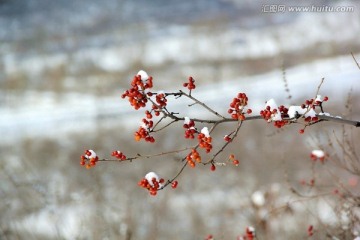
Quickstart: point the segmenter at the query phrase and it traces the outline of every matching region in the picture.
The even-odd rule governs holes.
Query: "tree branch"
[[[342,124],[351,125],[356,127],[360,127],[360,121],[356,121],[345,119],[338,117],[323,115],[317,115],[318,118],[322,120],[338,123]]]

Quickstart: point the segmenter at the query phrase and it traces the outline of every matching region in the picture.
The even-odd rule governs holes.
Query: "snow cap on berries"
[[[278,105],[277,105],[275,100],[273,99],[271,99],[266,102],[265,108],[269,106],[271,108],[269,109],[274,109],[278,110]],[[281,114],[278,112],[276,112],[276,113],[272,115],[271,120],[276,121],[281,121],[282,119]]]
[[[184,117],[184,124],[189,124],[190,122],[190,118],[188,117]]]
[[[288,112],[289,117],[292,118],[296,117],[296,114],[300,114],[301,115],[306,114],[303,116],[308,117],[312,117],[310,118],[316,117],[316,113],[312,108],[309,110],[300,106],[290,106]]]
[[[321,158],[325,157],[325,155],[324,151],[320,150],[313,150],[311,153],[312,156],[319,158]]]
[[[85,151],[88,153],[86,155],[85,153],[85,158],[89,159],[94,158],[98,157],[96,156],[98,155],[94,152],[96,151],[94,151],[90,149],[90,150]]]
[[[206,137],[210,137],[209,131],[207,127],[205,127],[201,130],[201,134],[202,132],[205,136]]]
[[[155,178],[158,183],[160,180],[159,176],[154,172],[150,172],[146,174],[145,177],[145,178],[152,187],[153,185],[153,178]],[[160,184],[160,188],[161,186],[163,184]]]
[[[149,79],[149,75],[143,70],[141,70],[136,74],[141,76],[141,80],[144,81],[148,80]]]

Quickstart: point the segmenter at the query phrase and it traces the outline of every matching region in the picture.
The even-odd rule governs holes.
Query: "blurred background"
[[[297,132],[301,126],[290,126],[281,132],[262,121],[246,122],[240,132],[239,137],[219,160],[227,161],[228,153],[234,153],[240,160],[240,167],[229,166],[221,167],[212,173],[207,166],[186,170],[179,179],[179,186],[176,190],[166,189],[153,198],[136,184],[148,171],[154,171],[166,179],[173,177],[181,167],[180,154],[136,161],[132,163],[103,163],[88,171],[79,165],[79,158],[85,149],[93,149],[101,156],[108,157],[113,150],[122,150],[127,156],[156,153],[193,145],[184,139],[181,124],[155,136],[156,144],[137,143],[132,139],[144,111],[134,111],[120,96],[128,87],[133,76],[142,68],[154,77],[155,90],[178,90],[190,75],[196,79],[197,88],[193,94],[224,115],[232,98],[239,92],[246,92],[252,109],[257,113],[268,99],[273,98],[280,104],[301,104],[304,100],[314,97],[321,78],[326,78],[319,94],[330,96],[325,111],[354,120],[360,120],[360,73],[350,53],[360,60],[360,1],[294,1],[212,0],[184,1],[162,0],[85,0],[0,0],[0,239],[203,239],[210,233],[218,239],[234,239],[245,231],[246,226],[255,225],[262,239],[296,239],[306,237],[306,223],[320,221],[331,227],[332,202],[323,200],[320,205],[328,207],[318,212],[318,202],[283,208],[294,198],[289,192],[285,176],[290,175],[292,183],[311,178],[309,156],[311,150],[327,143],[329,135],[343,128],[339,124],[327,123],[315,125],[300,136]],[[290,12],[289,6],[314,6],[354,7],[352,12]],[[262,211],[251,201],[254,191],[264,198],[271,197],[281,211],[281,215]],[[186,102],[170,101],[170,108],[191,116],[214,117],[194,107],[187,109]],[[215,146],[220,146],[224,135],[236,127],[228,123],[214,133]],[[272,6],[285,6],[285,11],[272,11]],[[353,142],[360,141],[360,135],[354,131],[352,137]],[[343,174],[345,181],[353,176]],[[284,77],[290,91],[286,91]]]

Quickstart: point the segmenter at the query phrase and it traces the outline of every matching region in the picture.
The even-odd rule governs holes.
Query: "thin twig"
[[[163,115],[155,124],[152,128],[151,132],[157,132],[153,129],[155,129],[165,117]],[[157,131],[159,131],[158,129]]]
[[[164,185],[165,186],[163,186],[158,190],[161,190],[165,188],[165,187],[171,183],[180,176],[180,175],[184,170],[188,163],[187,160],[183,165],[179,171],[172,179],[167,181]]]
[[[158,132],[162,130],[176,122],[180,120],[175,119],[175,120],[172,121],[167,124],[156,130],[153,129],[156,127],[153,128],[151,132]]]
[[[195,102],[195,103],[200,105],[204,107],[206,109],[214,114],[219,117],[225,119],[225,117],[221,115],[220,114],[209,107],[204,103],[195,98],[191,95],[186,93],[181,90],[179,90],[180,93],[185,96],[189,98]]]
[[[107,161],[118,162],[131,161],[136,159],[147,158],[157,157],[170,154],[182,152],[188,150],[192,148],[187,147],[186,148],[164,152],[159,153],[150,155],[145,155],[137,154],[137,155],[133,157],[129,157],[123,160],[115,159],[109,159],[103,158],[105,159],[99,159],[99,161]]]
[[[351,54],[358,68],[360,69],[360,65],[358,61],[356,59],[353,53],[351,51]]]
[[[236,129],[233,137],[231,141],[225,143],[222,147],[222,148],[217,151],[210,160],[202,164],[206,165],[210,163],[213,163],[216,157],[232,142],[232,140],[236,138],[240,129],[242,125],[243,121],[239,121],[239,123]]]

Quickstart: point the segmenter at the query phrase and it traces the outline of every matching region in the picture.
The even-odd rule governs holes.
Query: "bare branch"
[[[129,157],[123,160],[115,159],[109,159],[103,158],[105,159],[99,159],[99,161],[107,162],[105,161],[112,162],[120,162],[131,161],[136,159],[147,158],[157,157],[161,156],[166,155],[183,152],[184,151],[191,149],[192,148],[187,147],[186,148],[164,152],[159,153],[150,155],[145,155],[137,154],[137,155],[133,157]]]
[[[187,94],[181,90],[179,92],[183,95],[184,95],[194,101],[195,103],[200,105],[207,109],[207,110],[211,112],[217,116],[221,118],[225,119],[225,117],[221,115],[220,114],[209,107],[204,103],[193,97],[192,95],[188,94]]]
[[[232,140],[230,141],[225,143],[222,148],[219,149],[208,162],[205,162],[204,165],[206,165],[210,163],[213,163],[216,157],[232,142]],[[235,131],[234,135],[232,139],[235,139],[237,136],[240,129],[242,125],[243,121],[239,121],[238,125]]]
[[[360,125],[360,121],[356,121],[345,119],[338,117],[323,115],[317,115],[318,118],[322,120],[338,123],[342,124],[351,125],[357,127],[359,127]]]
[[[358,68],[360,69],[360,65],[358,61],[356,59],[353,53],[351,51],[351,54],[353,58],[353,59],[355,62]]]

